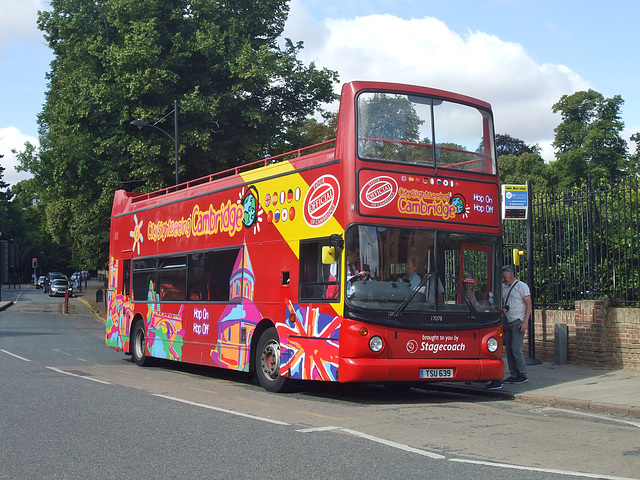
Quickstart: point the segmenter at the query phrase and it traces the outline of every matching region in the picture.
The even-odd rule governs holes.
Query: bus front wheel
[[[258,341],[255,359],[255,369],[259,382],[264,389],[270,392],[283,392],[289,389],[291,381],[279,374],[280,366],[280,345],[277,331],[274,327],[270,327],[262,333]]]
[[[131,338],[131,352],[133,361],[139,366],[146,366],[150,364],[150,358],[146,355],[145,344],[146,341],[145,336],[145,329],[143,321],[138,321],[134,326]]]

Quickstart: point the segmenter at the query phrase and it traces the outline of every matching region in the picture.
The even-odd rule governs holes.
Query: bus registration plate
[[[452,368],[448,368],[444,369],[420,369],[420,378],[427,379],[450,379],[454,378],[454,373]]]

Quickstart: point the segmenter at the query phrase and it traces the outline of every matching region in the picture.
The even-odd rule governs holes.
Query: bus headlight
[[[487,348],[490,353],[493,353],[497,351],[499,345],[497,340],[493,337],[492,337],[487,340]]]
[[[370,349],[374,352],[378,352],[382,350],[383,346],[383,341],[381,337],[377,336],[373,336],[369,341],[369,345]]]

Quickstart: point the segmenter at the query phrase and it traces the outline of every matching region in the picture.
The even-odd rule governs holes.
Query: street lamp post
[[[176,186],[179,182],[178,169],[179,164],[178,149],[178,109],[177,100],[174,100],[174,108],[172,112],[170,112],[164,117],[155,123],[151,124],[139,119],[134,120],[130,123],[133,125],[140,126],[146,126],[154,128],[158,130],[173,139],[174,143],[175,167],[175,180]],[[173,137],[165,130],[157,126],[157,122],[158,123],[172,113],[174,114],[174,133]]]

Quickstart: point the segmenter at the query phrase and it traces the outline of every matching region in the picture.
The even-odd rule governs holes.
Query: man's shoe
[[[504,383],[515,383],[518,379],[518,377],[511,375],[513,376],[511,376],[504,380]]]
[[[488,390],[495,390],[502,389],[503,385],[503,381],[499,381],[495,380],[497,381],[493,381],[486,385],[485,389]]]
[[[527,382],[528,380],[528,378],[524,375],[519,375],[516,380],[515,380],[511,383],[516,384],[522,384]]]

